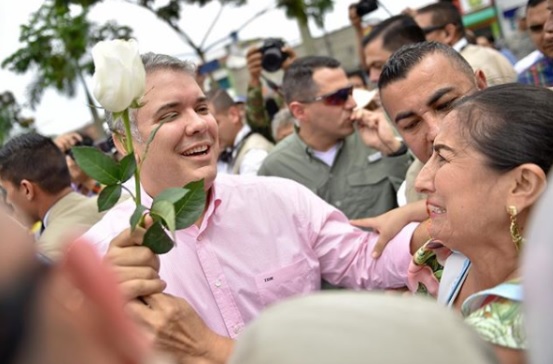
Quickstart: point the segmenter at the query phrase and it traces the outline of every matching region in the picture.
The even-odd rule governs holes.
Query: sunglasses
[[[426,35],[435,31],[444,29],[447,25],[448,24],[445,24],[441,25],[431,26],[423,28],[422,29],[423,33]]]
[[[533,33],[540,33],[542,32],[544,28],[544,24],[538,24],[536,25],[532,25],[527,28]]]
[[[353,90],[353,86],[349,86],[333,92],[318,96],[310,100],[302,101],[300,102],[307,103],[312,103],[322,101],[324,105],[329,106],[343,106],[348,100],[348,99],[352,94]]]

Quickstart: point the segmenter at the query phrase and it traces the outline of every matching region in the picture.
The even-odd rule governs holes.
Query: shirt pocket
[[[347,192],[342,205],[349,206],[351,210],[349,218],[357,218],[375,216],[385,212],[397,206],[396,190],[390,178],[386,172],[379,169],[373,169],[375,170],[359,171],[352,173],[347,176]]]
[[[273,303],[295,295],[304,294],[314,291],[315,285],[313,277],[314,273],[310,268],[306,259],[302,259],[289,265],[279,269],[269,271],[256,275],[255,279],[260,300],[265,307]]]

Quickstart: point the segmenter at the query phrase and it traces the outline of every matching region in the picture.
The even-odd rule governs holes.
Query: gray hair
[[[196,68],[195,64],[187,60],[181,60],[171,56],[149,52],[142,55],[140,55],[147,75],[158,70],[168,70],[185,73],[195,77]],[[111,131],[116,134],[120,134],[124,135],[124,126],[121,118],[113,119],[113,113],[106,111],[106,121]],[[131,133],[133,138],[138,142],[142,142],[143,141],[138,130],[136,119],[136,109],[130,109],[130,115]]]
[[[278,111],[274,116],[271,125],[272,136],[275,141],[277,140],[278,130],[289,125],[297,125],[298,123],[296,118],[292,114],[288,108],[285,108]]]

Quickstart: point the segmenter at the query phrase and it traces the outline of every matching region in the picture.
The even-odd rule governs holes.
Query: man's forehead
[[[423,13],[416,13],[414,18],[417,23],[422,27],[425,27],[429,25],[433,25],[432,22],[432,17],[433,17],[431,12],[427,12]]]

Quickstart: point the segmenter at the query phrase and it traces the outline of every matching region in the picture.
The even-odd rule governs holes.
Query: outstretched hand
[[[127,304],[126,309],[135,320],[145,328],[150,339],[159,350],[170,354],[180,363],[225,363],[229,357],[234,343],[231,339],[218,335],[207,327],[194,309],[183,299],[166,294],[156,294],[142,298],[143,302],[136,300]]]
[[[350,223],[355,226],[363,228],[369,228],[379,233],[379,236],[376,244],[373,250],[373,258],[378,258],[390,240],[394,237],[407,225],[412,222],[417,222],[424,221],[428,216],[426,210],[426,202],[424,201],[419,201],[394,209],[375,217],[350,220]]]

